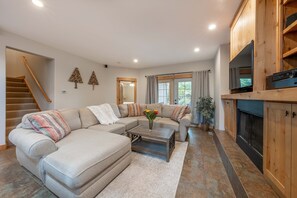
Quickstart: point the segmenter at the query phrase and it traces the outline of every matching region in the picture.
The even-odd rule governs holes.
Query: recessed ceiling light
[[[215,25],[217,24],[210,24],[208,27],[209,30],[215,30],[217,26]]]
[[[138,63],[138,59],[134,59],[133,61],[134,63]]]
[[[194,52],[199,52],[200,50],[200,48],[196,47],[195,49],[194,47]]]
[[[195,47],[194,52],[199,52],[200,50],[200,48],[196,48]]]
[[[44,7],[44,5],[42,1],[40,0],[32,0],[32,3],[38,7]]]

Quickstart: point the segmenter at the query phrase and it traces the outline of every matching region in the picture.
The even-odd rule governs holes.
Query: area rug
[[[115,179],[96,197],[99,198],[118,198],[116,197],[125,198],[161,198],[174,198],[176,193],[177,188],[181,173],[188,144],[187,142],[176,142],[176,146],[171,156],[169,164],[165,159],[157,157],[150,155],[141,154],[133,152],[132,155],[132,161],[130,165]]]

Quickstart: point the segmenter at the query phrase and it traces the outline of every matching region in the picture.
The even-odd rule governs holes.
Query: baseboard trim
[[[7,149],[7,145],[6,144],[4,145],[0,145],[0,151],[6,150]]]

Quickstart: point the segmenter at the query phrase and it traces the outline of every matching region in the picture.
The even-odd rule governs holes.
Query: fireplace
[[[237,137],[236,141],[239,146],[247,155],[260,171],[263,172],[263,112],[264,110],[263,105],[263,101],[239,100],[238,99],[237,108]]]

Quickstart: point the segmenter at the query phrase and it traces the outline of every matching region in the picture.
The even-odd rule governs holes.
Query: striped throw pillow
[[[33,129],[38,133],[44,134],[52,139],[56,142],[60,140],[68,134],[69,134],[71,130],[69,126],[65,121],[61,114],[57,111],[53,110],[45,113],[38,114],[34,114],[28,117],[28,119],[31,124]]]
[[[171,116],[171,119],[175,121],[179,122],[185,114],[185,113],[187,106],[177,106],[174,110]]]
[[[143,111],[142,113],[140,104],[128,104],[128,117],[142,116],[143,115]]]

